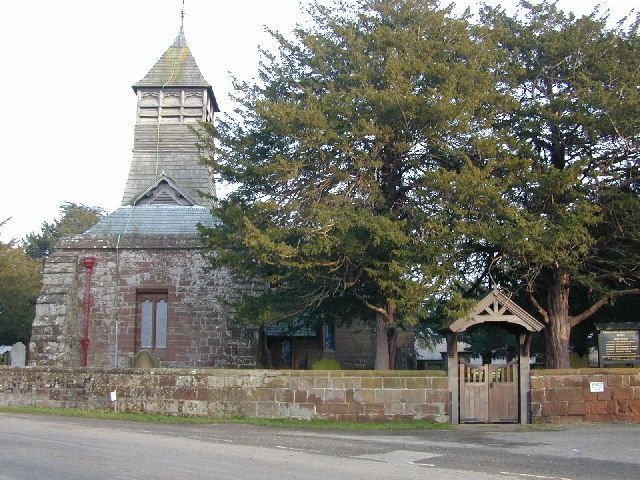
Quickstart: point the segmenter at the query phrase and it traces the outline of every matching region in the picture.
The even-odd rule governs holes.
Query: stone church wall
[[[335,352],[328,355],[326,353],[322,356],[338,359],[343,369],[366,370],[374,370],[376,349],[376,336],[374,328],[370,324],[354,322],[347,326],[337,327],[335,337]],[[417,368],[414,361],[410,360],[415,358],[414,339],[413,332],[405,330],[399,330],[396,342],[396,368],[400,370],[409,370]]]
[[[153,352],[162,367],[219,367],[248,368],[257,366],[257,335],[252,329],[236,329],[226,324],[232,315],[221,299],[230,299],[240,288],[226,271],[206,271],[201,251],[193,239],[130,238],[119,247],[117,254],[112,241],[99,245],[84,239],[78,242],[69,241],[59,249],[47,263],[43,290],[38,302],[31,349],[31,364],[80,366],[85,276],[83,261],[84,256],[96,256],[92,286],[92,307],[89,334],[90,341],[88,366],[127,366],[137,349],[133,344],[139,332],[140,312],[136,296],[147,293],[166,293],[168,306],[167,347]],[[116,361],[116,322],[118,322],[118,348]]]
[[[337,327],[335,337],[335,352],[332,357],[340,362],[343,369],[350,369],[369,370],[374,368],[375,356],[375,331],[370,325],[355,323],[347,327]]]

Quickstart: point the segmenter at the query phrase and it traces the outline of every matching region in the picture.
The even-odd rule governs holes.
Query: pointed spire
[[[186,42],[186,38],[184,34],[184,31],[181,29],[178,34],[170,48],[185,48],[189,51],[188,46]],[[189,53],[190,55],[190,50]]]
[[[181,20],[180,31],[182,34],[184,30],[184,14],[185,0],[182,0]]]
[[[202,87],[211,88],[211,86],[204,78],[187,44],[183,29],[181,28],[177,36],[172,44],[161,57],[142,80],[133,85],[133,89],[136,90],[141,87]]]

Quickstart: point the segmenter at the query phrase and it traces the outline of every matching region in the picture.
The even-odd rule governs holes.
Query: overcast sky
[[[136,98],[130,86],[143,77],[172,42],[178,31],[181,0],[117,0],[101,1],[75,0],[16,0],[3,2],[0,8],[0,42],[4,66],[1,70],[2,113],[0,117],[1,162],[0,219],[12,218],[0,233],[3,242],[37,230],[43,221],[51,221],[58,215],[58,206],[65,201],[101,206],[110,212],[119,206],[131,159]],[[204,76],[212,85],[222,111],[230,109],[230,72],[242,80],[256,76],[258,45],[269,45],[263,25],[285,32],[303,20],[299,0],[186,0],[185,32],[188,44]],[[592,0],[565,0],[560,2],[563,8],[583,15],[599,2]],[[613,18],[618,18],[635,6],[635,0],[612,0],[606,3]],[[458,0],[460,6],[477,4],[470,0]],[[506,0],[503,4],[513,4],[515,0]]]

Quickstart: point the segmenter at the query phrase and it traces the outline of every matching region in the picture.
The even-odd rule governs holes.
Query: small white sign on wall
[[[115,390],[110,392],[110,399],[113,403],[114,402],[117,400],[117,395]]]
[[[597,393],[604,392],[604,382],[590,382],[590,392],[593,393]]]

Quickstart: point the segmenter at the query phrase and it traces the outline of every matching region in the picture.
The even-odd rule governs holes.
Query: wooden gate
[[[519,419],[518,370],[517,360],[504,365],[494,365],[472,366],[465,363],[460,363],[460,423],[517,423]]]

